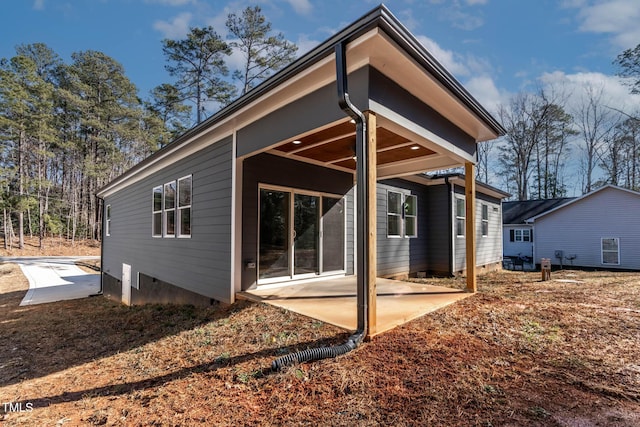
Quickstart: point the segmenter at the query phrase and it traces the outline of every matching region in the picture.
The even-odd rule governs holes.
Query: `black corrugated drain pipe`
[[[347,84],[346,47],[345,42],[339,42],[335,47],[337,84],[339,105],[356,123],[356,152],[357,164],[356,168],[357,192],[357,255],[357,309],[358,329],[344,344],[336,346],[308,349],[286,355],[276,359],[272,363],[272,369],[277,371],[284,367],[296,364],[340,356],[358,347],[363,340],[367,326],[367,317],[368,307],[367,300],[368,288],[367,265],[369,257],[366,239],[368,235],[367,186],[368,181],[366,140],[366,123],[364,114],[350,102]]]

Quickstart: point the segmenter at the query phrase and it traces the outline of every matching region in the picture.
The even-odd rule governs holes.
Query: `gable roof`
[[[580,197],[571,199],[569,202],[540,213],[527,219],[527,222],[533,222],[538,219],[542,217],[558,210],[574,204],[593,195],[598,193],[607,189],[612,189],[617,191],[626,192],[638,197],[640,197],[640,192],[635,191],[617,186],[611,184],[607,184]]]
[[[176,154],[196,150],[196,145],[206,143],[197,141],[206,135],[208,140],[233,134],[238,129],[275,108],[305,94],[291,89],[288,93],[285,89],[315,74],[319,82],[329,83],[335,80],[335,72],[330,72],[336,44],[349,43],[352,60],[350,72],[366,64],[385,70],[389,78],[400,81],[418,97],[428,97],[437,107],[439,113],[473,137],[476,142],[493,139],[505,133],[504,128],[469,93],[417,40],[391,13],[383,4],[369,12],[251,90],[198,125],[189,130],[172,142],[109,183],[98,191],[98,196],[103,197],[141,177],[153,166],[167,163],[170,155],[174,160]],[[428,75],[428,80],[412,70],[420,70]],[[303,85],[306,89],[311,90],[310,85]]]
[[[576,198],[556,198],[554,199],[547,199],[503,202],[503,225],[512,224],[524,224],[531,218],[557,208],[570,202]]]

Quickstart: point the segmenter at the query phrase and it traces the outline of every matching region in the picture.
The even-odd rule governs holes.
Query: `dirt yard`
[[[199,308],[166,306],[124,307],[100,297],[37,306],[17,307],[27,287],[16,266],[0,264],[0,425],[7,425],[295,425],[630,426],[640,425],[640,274],[566,271],[553,273],[553,281],[539,282],[538,273],[504,272],[481,277],[479,294],[381,335],[345,356],[290,368],[282,373],[270,372],[271,360],[292,350],[343,342],[348,334],[338,328],[265,305],[243,302],[227,308]]]
[[[39,248],[39,239],[36,237],[25,236],[25,244],[22,250],[18,248],[18,242],[15,238],[10,249],[5,249],[1,242],[0,245],[0,256],[7,256],[11,257],[20,256],[100,256],[100,241],[80,240],[73,241],[59,238],[45,238],[43,244],[43,248]],[[4,241],[3,237],[0,234],[0,242]]]

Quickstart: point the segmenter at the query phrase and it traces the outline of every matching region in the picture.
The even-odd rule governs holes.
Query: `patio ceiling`
[[[285,142],[273,148],[269,152],[273,154],[352,173],[356,172],[355,148],[356,140],[354,123],[350,121],[342,121],[305,135]],[[384,126],[378,126],[376,130],[377,148],[377,162],[378,176],[381,178],[419,173],[424,171],[461,165],[460,161],[452,159],[436,152],[436,148],[427,146],[432,144],[417,137],[411,138],[390,130]]]

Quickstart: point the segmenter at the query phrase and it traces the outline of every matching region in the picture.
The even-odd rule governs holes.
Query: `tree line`
[[[17,46],[15,57],[0,59],[0,208],[5,247],[15,243],[23,248],[25,233],[40,237],[40,245],[46,235],[72,239],[98,239],[101,232],[101,210],[95,195],[98,189],[157,150],[168,144],[194,124],[200,123],[210,114],[251,89],[295,58],[297,48],[280,33],[274,33],[259,6],[228,15],[226,25],[228,35],[225,39],[211,27],[191,28],[185,39],[161,41],[168,74],[175,80],[155,87],[146,98],[141,98],[119,62],[103,53],[91,50],[73,53],[68,64],[44,43]],[[568,194],[568,161],[570,157],[580,156],[580,189],[585,193],[607,182],[640,191],[640,113],[627,114],[606,103],[603,88],[586,85],[579,94],[545,89],[515,95],[496,112],[508,134],[498,141],[480,144],[478,154],[478,179],[489,183],[494,175],[502,178],[499,185],[519,200],[562,197]],[[630,86],[630,93],[640,93],[640,49],[640,45],[622,52],[614,62]],[[231,53],[242,56],[242,65],[234,69],[229,66]]]
[[[541,88],[534,92],[522,92],[512,96],[508,101],[499,107],[497,114],[507,133],[499,140],[479,145],[477,174],[479,179],[488,182],[492,180],[492,174],[498,176],[500,187],[511,193],[516,200],[542,199],[564,197],[570,192],[569,179],[584,194],[607,184],[612,184],[640,192],[640,111],[626,113],[608,100],[603,86],[586,83],[570,92],[568,88]],[[626,50],[613,61],[618,67],[620,76],[629,87],[632,94],[640,94],[640,43],[636,48]],[[573,171],[569,170],[569,159],[578,159]]]
[[[0,206],[5,249],[15,243],[22,249],[25,234],[39,237],[42,248],[44,236],[58,236],[70,239],[98,239],[101,232],[101,210],[95,195],[98,189],[174,139],[195,123],[203,121],[210,111],[224,106],[294,59],[297,47],[284,39],[281,33],[274,33],[260,8],[256,6],[229,15],[226,24],[229,36],[226,40],[211,27],[192,28],[183,40],[162,40],[168,74],[176,80],[156,86],[144,100],[120,63],[102,52],[90,50],[73,53],[68,64],[44,42],[17,46],[13,57],[0,59]],[[242,67],[231,71],[228,62],[233,51],[243,57]]]

